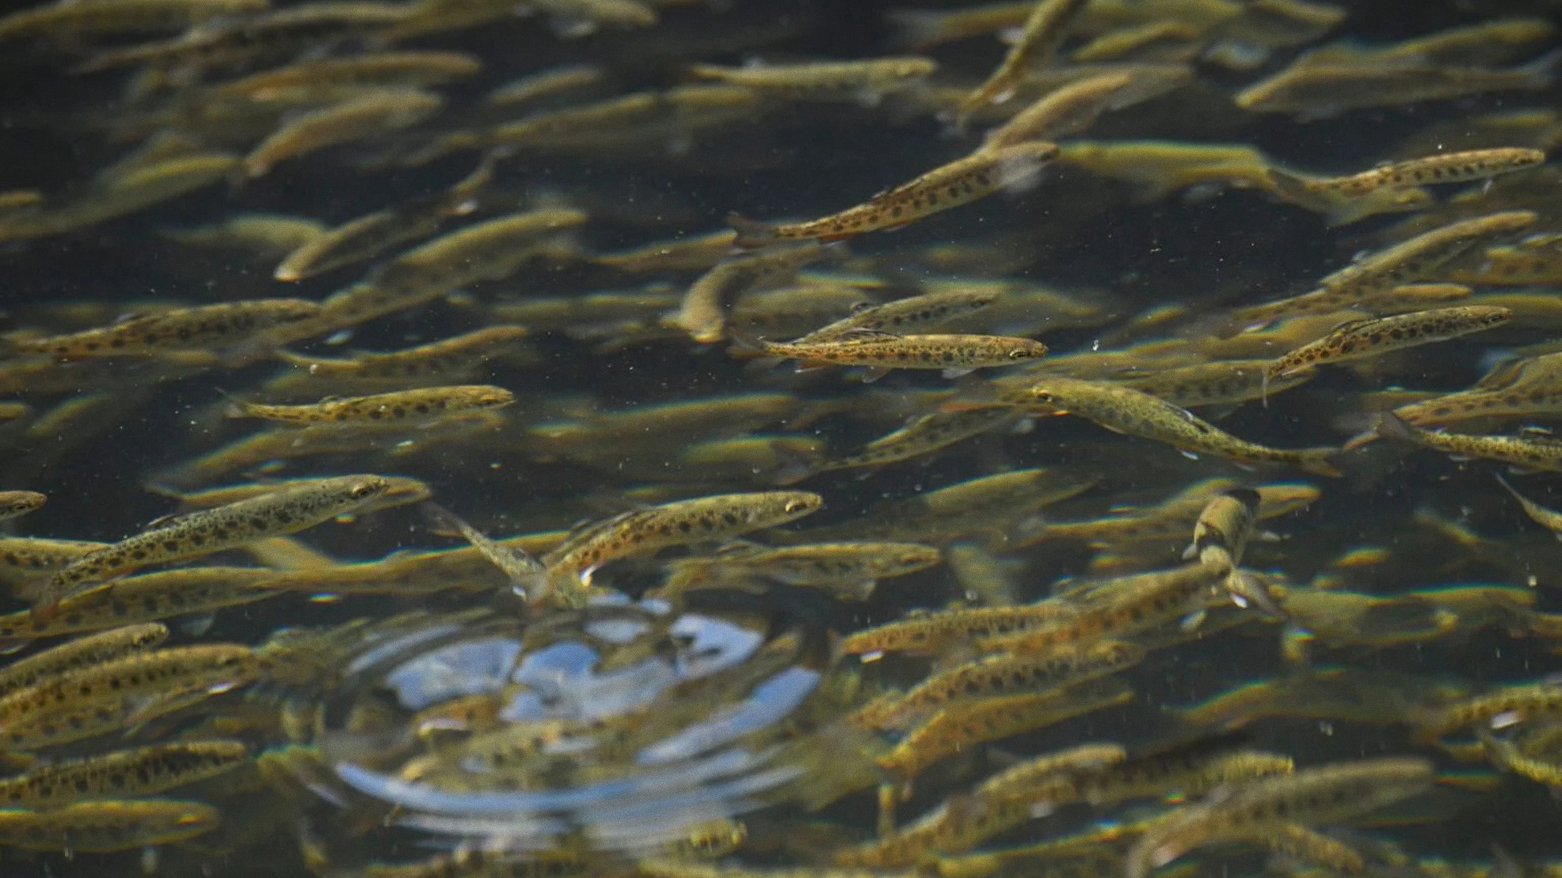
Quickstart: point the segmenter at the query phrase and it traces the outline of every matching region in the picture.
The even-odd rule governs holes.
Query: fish
[[[979,642],[1005,637],[1033,629],[1071,623],[1078,615],[1077,609],[1065,603],[1044,600],[1035,604],[1011,607],[970,607],[929,613],[855,631],[840,642],[839,650],[846,655],[863,655],[893,652],[936,654],[949,648],[975,640]]]
[[[1533,521],[1550,530],[1562,541],[1562,514],[1556,511],[1543,506],[1525,497],[1516,490],[1499,474],[1496,479],[1508,493],[1514,497],[1528,517]]]
[[[1002,149],[1031,141],[1051,142],[1084,132],[1104,113],[1129,107],[1191,83],[1193,78],[1187,68],[1173,67],[1167,70],[1131,69],[1127,71],[1101,74],[1066,85],[1040,98],[1002,125],[991,130],[985,135],[982,150]]]
[[[794,343],[814,343],[850,339],[854,333],[866,331],[900,334],[912,334],[970,314],[980,313],[994,303],[1001,295],[998,291],[977,289],[953,289],[926,293],[876,305],[864,303],[854,308],[850,315],[795,339]]]
[[[318,316],[321,310],[319,303],[297,299],[258,299],[254,300],[173,309],[139,316],[107,326],[64,335],[25,340],[15,339],[6,342],[15,352],[44,354],[66,361],[108,356],[154,356],[171,351],[215,351],[214,360],[225,356],[231,360],[243,356],[251,343],[259,343],[270,330],[305,321]]]
[[[1256,463],[1280,463],[1294,466],[1318,475],[1338,476],[1340,472],[1334,462],[1337,450],[1325,448],[1291,450],[1271,448],[1248,442],[1218,429],[1187,411],[1150,395],[1125,386],[1054,376],[1034,383],[1014,396],[1023,406],[1051,413],[1070,414],[1085,418],[1114,431],[1165,443],[1185,452]]]
[[[1385,757],[1319,766],[1276,777],[1262,778],[1235,786],[1207,802],[1184,807],[1137,840],[1127,856],[1126,875],[1138,878],[1211,842],[1284,823],[1331,823],[1404,799],[1430,787],[1434,777],[1429,761],[1408,757]]]
[[[821,543],[772,548],[738,544],[716,555],[678,560],[669,565],[668,577],[661,594],[674,594],[707,581],[719,582],[725,576],[752,577],[794,585],[824,588],[843,598],[861,600],[869,599],[877,580],[911,574],[940,563],[941,554],[937,548],[914,543],[864,542]]]
[[[1130,643],[1106,640],[1077,647],[992,655],[935,673],[913,687],[890,705],[884,723],[890,726],[902,724],[963,698],[1007,695],[1022,691],[1047,691],[1065,688],[1105,676],[1138,664],[1145,657],[1145,649]]]
[[[37,811],[65,806],[88,799],[113,799],[154,795],[225,773],[249,762],[248,748],[240,741],[207,740],[150,745],[132,750],[117,751],[49,764],[0,781],[0,801],[8,808],[25,808]]]
[[[824,472],[862,467],[878,466],[923,456],[968,438],[1016,424],[1021,419],[1017,414],[1000,408],[978,408],[967,411],[953,412],[934,411],[913,418],[906,426],[873,440],[851,453],[815,462],[801,462],[783,469],[777,476],[781,484],[791,484]]]
[[[1228,580],[1234,569],[1224,556],[1213,552],[1211,558],[1170,570],[1150,572],[1109,579],[1092,588],[1085,601],[1075,612],[1049,624],[1041,624],[1006,632],[984,633],[975,638],[975,646],[984,651],[1004,651],[1022,655],[1044,655],[1054,650],[1074,648],[1081,644],[1113,642],[1105,639],[1126,637],[1172,623],[1200,609],[1208,593]]]
[[[1510,211],[1453,223],[1422,234],[1380,252],[1372,254],[1323,278],[1318,289],[1289,299],[1238,309],[1227,324],[1235,330],[1268,323],[1280,317],[1330,312],[1350,306],[1364,297],[1429,277],[1443,266],[1474,247],[1484,238],[1518,232],[1534,224],[1537,215],[1526,211]]]
[[[1274,360],[1265,370],[1265,377],[1286,377],[1323,363],[1336,363],[1454,338],[1500,326],[1512,319],[1514,312],[1504,307],[1474,305],[1416,311],[1405,314],[1345,322],[1322,338],[1286,353]]]
[[[757,65],[734,68],[705,64],[694,64],[689,71],[695,78],[755,89],[764,93],[805,100],[845,98],[871,104],[880,100],[884,95],[915,86],[936,71],[938,65],[933,59],[917,56],[873,58],[861,61],[811,62],[796,64]]]
[[[492,181],[494,160],[489,155],[473,172],[444,191],[366,215],[325,231],[291,250],[274,269],[273,276],[278,281],[295,282],[368,259],[402,243],[419,240],[437,231],[448,218],[469,213],[477,207],[476,200],[481,190]]]
[[[160,622],[128,625],[70,641],[11,663],[0,670],[0,697],[37,684],[62,673],[108,661],[136,652],[156,647],[168,637],[169,629]]]
[[[39,492],[22,490],[13,490],[9,491],[0,491],[0,521],[12,519],[25,515],[42,507],[47,501],[47,496]]]
[[[900,778],[911,779],[938,762],[981,743],[1009,737],[1062,722],[1073,717],[1127,703],[1134,696],[1131,689],[1108,678],[1099,684],[1087,684],[1082,687],[1039,693],[1025,693],[957,702],[941,709],[906,733],[893,749],[876,759],[878,766]]]
[[[898,335],[884,332],[858,331],[835,341],[778,343],[762,340],[739,340],[734,353],[759,359],[761,365],[787,360],[797,360],[800,369],[834,366],[865,366],[873,371],[864,380],[876,380],[882,373],[897,368],[941,370],[948,377],[957,377],[978,368],[1013,365],[1043,357],[1047,351],[1046,345],[1030,338],[953,334]]]
[[[100,4],[79,8],[69,4],[43,6],[15,11],[0,18],[0,40],[15,40],[28,37],[44,37],[64,40],[82,36],[180,29],[213,17],[261,10],[268,6],[267,0],[107,0]]]
[[[1391,411],[1380,414],[1376,432],[1381,437],[1437,450],[1454,456],[1490,459],[1508,463],[1521,468],[1552,471],[1562,469],[1562,441],[1545,437],[1486,435],[1445,432],[1441,430],[1429,430],[1410,426]]]
[[[932,170],[908,182],[889,189],[860,204],[820,218],[804,222],[774,225],[759,223],[731,213],[727,220],[737,232],[735,242],[738,247],[758,247],[780,240],[811,239],[826,243],[844,240],[873,231],[895,229],[940,212],[975,201],[999,191],[1010,191],[1026,186],[1046,164],[1059,154],[1058,145],[1046,142],[1028,142],[1001,149],[979,151]]]
[[[223,608],[246,604],[284,593],[267,587],[280,573],[266,568],[216,567],[190,567],[129,576],[115,581],[113,588],[93,590],[62,600],[56,612],[48,619],[41,619],[28,609],[0,615],[0,645],[14,645],[48,637],[140,625],[160,619],[208,614]]]
[[[1268,394],[1290,389],[1312,380],[1317,373],[1305,368],[1297,368],[1281,376],[1267,376],[1267,370],[1272,360],[1217,360],[1188,366],[1149,370],[1142,374],[1126,373],[1115,380],[1123,385],[1161,399],[1170,404],[1185,408],[1228,405],[1266,398]]]
[[[384,424],[438,419],[450,415],[498,408],[512,404],[516,400],[512,391],[488,385],[457,385],[404,390],[361,397],[329,399],[314,404],[296,405],[271,405],[238,401],[229,409],[228,416],[238,418],[255,418],[297,425],[358,423],[367,424]]]
[[[1349,197],[1360,197],[1384,188],[1402,189],[1434,184],[1466,182],[1524,169],[1546,161],[1545,152],[1536,149],[1512,147],[1451,152],[1421,158],[1389,163],[1353,175],[1302,182],[1305,188],[1313,192],[1335,193]]]
[[[739,296],[757,289],[783,284],[794,278],[799,269],[830,255],[817,242],[806,242],[765,248],[752,253],[740,254],[720,261],[691,284],[676,313],[668,318],[669,324],[688,333],[693,340],[701,344],[713,344],[728,337],[730,312]]]
[[[386,491],[390,484],[379,476],[338,476],[291,487],[206,510],[190,513],[121,541],[86,553],[60,569],[33,590],[33,614],[44,622],[56,617],[61,602],[84,592],[94,584],[144,566],[208,554],[267,537],[293,533],[331,519],[370,502]]]
[[[798,491],[778,491],[701,497],[628,512],[586,526],[542,558],[551,592],[563,590],[566,596],[590,585],[595,571],[611,560],[653,554],[661,548],[730,538],[754,530],[777,526],[820,510],[825,500],[817,494]]]
[[[992,102],[1003,102],[1011,96],[1017,83],[1028,69],[1048,66],[1071,25],[1087,5],[1087,0],[1039,0],[1035,5],[999,66],[984,82],[961,101],[957,118],[962,122],[973,112]]]
[[[1512,717],[1518,720],[1549,717],[1562,709],[1562,687],[1553,681],[1543,681],[1498,687],[1493,690],[1414,711],[1408,718],[1417,742],[1427,744],[1434,743],[1456,732],[1492,723],[1500,717]]]
[[[394,87],[415,88],[442,84],[451,80],[472,76],[481,69],[481,60],[465,53],[434,51],[388,51],[367,53],[349,57],[306,60],[252,74],[215,85],[214,92],[217,96],[244,97],[265,101],[271,95],[293,89],[309,89],[320,90],[350,86],[355,88]],[[324,4],[314,4],[314,11],[319,12]],[[296,7],[298,12],[310,7]]]
[[[254,179],[265,175],[278,163],[324,148],[353,141],[378,133],[412,126],[431,116],[443,107],[445,101],[438,94],[415,88],[386,89],[372,91],[292,118],[259,144],[244,157],[240,166],[244,176]]]
[[[1304,120],[1326,118],[1348,110],[1450,99],[1493,91],[1543,89],[1551,85],[1556,58],[1548,55],[1516,68],[1502,69],[1437,65],[1412,58],[1400,63],[1368,64],[1297,63],[1237,93],[1234,100],[1242,109],[1258,113],[1290,113]]]
[[[221,811],[203,802],[152,798],[135,800],[98,799],[73,803],[55,810],[0,809],[0,844],[30,850],[99,853],[142,849],[150,845],[172,844],[201,836],[217,828],[221,821]]]

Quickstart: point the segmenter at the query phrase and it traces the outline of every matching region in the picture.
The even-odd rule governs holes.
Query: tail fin
[[[737,233],[734,243],[737,247],[750,248],[759,248],[776,242],[780,239],[776,232],[776,225],[745,218],[734,212],[728,214],[727,221]]]

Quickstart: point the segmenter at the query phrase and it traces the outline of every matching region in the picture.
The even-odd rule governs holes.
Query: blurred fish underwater
[[[0,12],[0,584],[0,875],[315,878],[1161,878],[1203,876],[1486,878],[1562,875],[1562,436],[1562,172],[1562,6],[1554,0],[998,0],[60,0]]]

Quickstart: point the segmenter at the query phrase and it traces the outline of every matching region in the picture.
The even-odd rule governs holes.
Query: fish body
[[[887,333],[863,332],[835,341],[782,343],[759,340],[746,348],[762,358],[796,360],[803,369],[827,366],[860,366],[886,370],[898,368],[933,369],[959,374],[978,368],[1012,365],[1040,358],[1048,349],[1043,343],[1027,338],[960,334],[896,335]]]
[[[22,490],[13,490],[9,491],[0,491],[0,522],[25,515],[42,507],[47,501],[47,496],[39,492]]]
[[[1282,355],[1267,367],[1266,374],[1275,377],[1287,377],[1320,364],[1348,361],[1454,338],[1502,325],[1512,319],[1513,313],[1509,308],[1477,305],[1417,311],[1405,314],[1351,321],[1343,324],[1322,338]]]
[[[17,809],[0,810],[0,844],[29,850],[95,853],[137,850],[151,845],[172,844],[198,837],[216,828],[221,822],[220,810],[203,802],[162,799],[122,800],[102,799],[73,803],[52,811]]]
[[[1530,167],[1545,161],[1545,153],[1541,150],[1526,148],[1494,148],[1447,153],[1386,164],[1357,174],[1314,181],[1304,184],[1313,191],[1338,193],[1350,197],[1360,197],[1383,188],[1404,189],[1433,184],[1456,183],[1485,178]]]
[[[443,98],[431,92],[408,88],[373,91],[318,110],[309,111],[293,118],[254,148],[242,161],[244,175],[253,178],[263,176],[281,161],[385,131],[409,127],[422,121],[443,107]]]
[[[938,66],[932,59],[914,56],[877,58],[861,61],[823,62],[731,68],[700,64],[690,68],[696,78],[752,88],[762,92],[804,99],[812,99],[844,96],[850,99],[877,100],[881,95],[913,86],[933,73]]]
[[[459,385],[405,390],[367,396],[329,400],[307,405],[270,405],[242,402],[236,403],[229,416],[258,418],[298,425],[322,424],[418,422],[460,413],[498,408],[514,403],[514,394],[506,389],[487,385]]]
[[[167,310],[136,317],[107,326],[69,334],[11,343],[16,351],[51,355],[62,360],[112,356],[153,356],[166,351],[205,351],[238,348],[267,331],[319,316],[320,304],[311,301],[295,299],[262,299]]]
[[[765,225],[729,215],[729,220],[737,231],[737,246],[759,246],[776,240],[811,239],[826,242],[843,240],[872,231],[897,228],[931,215],[981,199],[996,192],[1023,185],[1059,153],[1057,145],[1044,142],[1028,142],[1005,148],[978,152],[935,169],[846,210],[807,222],[775,225]]]
[[[904,334],[920,332],[942,323],[985,310],[1002,295],[996,290],[971,290],[953,289],[922,294],[877,305],[863,305],[854,309],[849,316],[795,339],[795,343],[816,343],[850,338],[853,333],[864,331]]]
[[[249,761],[248,749],[242,742],[208,740],[151,745],[133,750],[112,752],[49,764],[0,781],[0,802],[7,807],[39,810],[64,806],[85,799],[109,799],[153,795],[230,771]]]
[[[1088,0],[1039,0],[1022,26],[1020,33],[997,68],[988,79],[961,101],[959,111],[961,119],[990,103],[1004,101],[1011,95],[1016,85],[1028,70],[1049,64],[1065,36],[1070,25],[1088,5]]]
[[[1377,435],[1434,449],[1454,456],[1491,459],[1528,469],[1550,471],[1562,471],[1562,441],[1546,437],[1489,435],[1445,432],[1441,430],[1429,430],[1410,426],[1392,412],[1385,412],[1380,418],[1377,430]]]
[[[191,513],[122,541],[85,554],[58,571],[34,593],[34,611],[44,621],[54,616],[61,601],[83,591],[87,586],[143,566],[213,553],[268,537],[292,533],[311,527],[369,503],[389,488],[385,479],[377,476],[344,476],[323,479],[207,510]]]
[[[1331,459],[1336,452],[1332,449],[1276,449],[1251,443],[1224,432],[1183,409],[1145,393],[1120,385],[1054,376],[1034,383],[1020,395],[1024,405],[1050,412],[1071,414],[1085,418],[1114,431],[1165,443],[1184,451],[1243,461],[1287,464],[1321,475],[1339,475]]]
[[[587,527],[542,558],[550,581],[577,589],[589,584],[594,571],[611,560],[652,554],[666,547],[718,540],[758,529],[777,526],[817,511],[823,504],[823,497],[809,492],[781,491],[703,497],[625,513]]]

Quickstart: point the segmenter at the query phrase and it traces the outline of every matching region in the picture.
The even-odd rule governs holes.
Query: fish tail
[[[1297,463],[1300,468],[1307,472],[1317,475],[1334,478],[1343,477],[1342,462],[1342,450],[1334,448],[1321,448],[1307,451],[1303,453]]]
[[[754,374],[763,373],[780,364],[784,358],[776,357],[771,354],[762,340],[741,331],[729,329],[729,336],[732,342],[729,352],[734,357],[751,361],[745,367],[745,371]]]
[[[1523,74],[1527,80],[1526,87],[1540,89],[1549,88],[1555,79],[1556,68],[1562,60],[1562,48],[1558,48],[1544,54],[1514,69],[1518,73]]]
[[[1391,411],[1386,411],[1381,414],[1374,433],[1377,437],[1407,442],[1414,442],[1414,429],[1395,413]]]
[[[1271,185],[1274,193],[1282,200],[1314,211],[1327,209],[1328,205],[1324,203],[1319,194],[1309,189],[1304,178],[1289,171],[1274,167],[1270,167],[1265,170],[1265,174]]]
[[[748,219],[732,211],[726,218],[728,223],[737,233],[734,245],[746,248],[755,248],[772,244],[779,240],[774,224]]]

